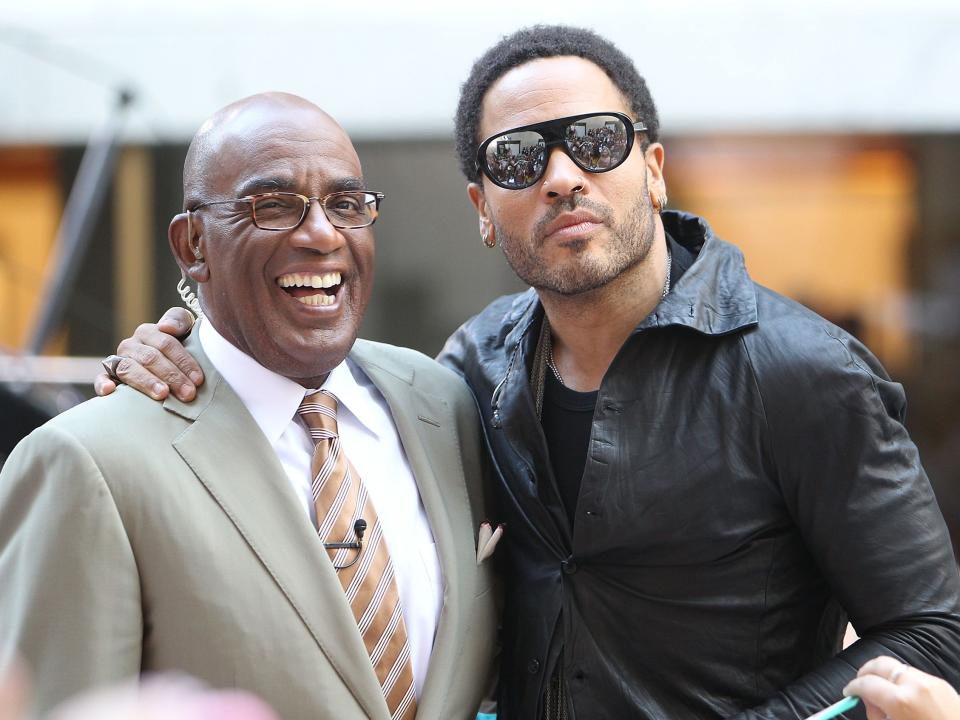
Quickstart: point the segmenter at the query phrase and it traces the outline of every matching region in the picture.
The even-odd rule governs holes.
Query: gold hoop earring
[[[492,233],[485,229],[481,234],[483,244],[488,248],[493,249],[496,245],[496,240]]]

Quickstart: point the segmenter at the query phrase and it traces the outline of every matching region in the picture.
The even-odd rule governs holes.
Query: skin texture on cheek
[[[330,258],[323,256],[314,257],[301,250],[287,251],[281,233],[270,233],[266,238],[245,238],[244,242],[277,246],[272,253],[266,247],[237,262],[236,268],[213,268],[210,282],[200,287],[202,291],[209,291],[215,313],[210,319],[214,325],[230,342],[268,368],[309,387],[318,387],[327,373],[345,358],[356,339],[369,299],[373,277],[373,238],[351,238],[335,253],[339,266],[347,269],[338,299],[339,311],[331,318],[304,319],[299,304],[278,286],[269,267],[289,265],[301,268],[314,261],[325,262]],[[243,282],[230,269],[247,268]]]
[[[576,195],[555,203],[550,209],[534,226],[531,236],[524,238],[513,232],[491,212],[495,229],[508,263],[521,280],[539,290],[547,290],[563,295],[575,295],[604,286],[646,258],[654,241],[655,231],[651,207],[644,178],[643,186],[631,205],[626,209],[624,218],[618,222],[610,207]],[[556,216],[578,207],[589,210],[605,223],[605,238],[566,244],[562,247],[552,247],[544,241],[545,228]]]

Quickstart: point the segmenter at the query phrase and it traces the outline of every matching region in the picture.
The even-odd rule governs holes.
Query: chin
[[[300,340],[272,346],[254,354],[254,359],[267,369],[281,376],[309,387],[319,386],[320,382],[311,382],[323,378],[346,357],[352,344],[340,341],[314,342],[301,338]]]
[[[342,362],[348,355],[355,341],[357,335],[356,331],[349,333],[332,333],[326,330],[315,330],[302,339],[302,343],[292,347],[288,355],[291,368],[300,371],[299,377],[316,377],[325,375]]]

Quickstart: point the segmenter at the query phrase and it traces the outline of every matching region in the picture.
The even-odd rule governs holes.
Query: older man
[[[161,405],[131,390],[83,404],[48,423],[21,443],[2,468],[0,487],[0,670],[17,650],[32,669],[40,711],[89,686],[150,671],[181,670],[216,686],[248,688],[266,699],[284,718],[474,718],[491,663],[495,624],[488,568],[478,565],[475,541],[481,510],[479,429],[473,399],[460,378],[416,352],[356,340],[371,288],[374,260],[373,225],[382,195],[365,187],[359,161],[347,134],[321,109],[293,95],[271,94],[249,98],[220,110],[200,129],[189,149],[184,171],[185,209],[170,223],[170,245],[181,269],[198,284],[204,319],[189,345],[208,380],[191,406],[170,398]]]
[[[705,220],[666,210],[666,183],[657,112],[644,80],[624,53],[588,30],[538,26],[507,37],[480,57],[463,87],[457,115],[457,149],[485,246],[500,245],[511,267],[533,290],[496,301],[453,334],[441,358],[465,376],[477,399],[500,480],[500,513],[508,523],[500,714],[505,718],[803,718],[836,701],[863,662],[882,652],[959,682],[960,582],[942,516],[905,427],[903,390],[858,341],[808,310],[750,281],[740,252],[716,237]],[[504,156],[539,154],[536,171],[524,176],[503,170]],[[856,626],[861,641],[839,652],[847,617]],[[152,344],[170,345],[147,327],[137,337]],[[127,376],[142,384],[146,371],[131,361]],[[591,139],[603,136],[608,153],[594,153]],[[193,366],[179,354],[173,362],[186,372]],[[136,340],[121,347],[141,357]],[[185,376],[173,377],[178,390],[187,387]]]

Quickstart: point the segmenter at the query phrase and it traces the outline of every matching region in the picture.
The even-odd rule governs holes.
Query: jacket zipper
[[[523,341],[526,333],[526,328],[518,340],[512,355],[505,374],[501,380],[495,387],[491,397],[492,422],[492,426],[499,430],[502,426],[501,417],[499,409],[500,397],[504,387],[513,369]]]

